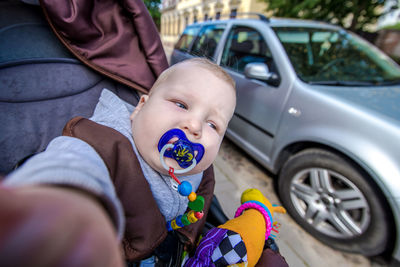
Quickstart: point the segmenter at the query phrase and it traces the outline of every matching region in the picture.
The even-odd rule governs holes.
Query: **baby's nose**
[[[189,119],[184,123],[183,128],[184,130],[196,138],[200,138],[202,133],[202,124],[199,120],[195,119],[191,118],[193,119]]]

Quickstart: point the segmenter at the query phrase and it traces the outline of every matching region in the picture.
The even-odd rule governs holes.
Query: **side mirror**
[[[251,79],[255,79],[265,81],[275,86],[279,84],[279,78],[277,74],[273,72],[270,72],[269,68],[266,64],[262,63],[250,63],[245,66],[244,73],[245,77]]]

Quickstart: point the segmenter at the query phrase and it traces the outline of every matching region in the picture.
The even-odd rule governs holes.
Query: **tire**
[[[370,178],[357,166],[347,159],[329,151],[320,149],[307,149],[291,157],[284,165],[279,175],[278,188],[280,197],[289,214],[293,217],[296,222],[312,235],[324,243],[336,249],[356,253],[360,253],[370,257],[380,254],[385,250],[390,238],[390,215],[380,192],[371,183]]]

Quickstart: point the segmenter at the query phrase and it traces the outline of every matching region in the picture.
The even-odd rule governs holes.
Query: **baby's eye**
[[[215,130],[217,130],[217,126],[213,123],[212,122],[208,122],[208,125]]]
[[[187,109],[187,106],[184,104],[179,102],[175,102],[175,104],[179,107],[183,109]]]

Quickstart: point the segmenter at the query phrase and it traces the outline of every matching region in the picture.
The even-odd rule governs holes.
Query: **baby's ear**
[[[135,116],[141,109],[145,103],[148,99],[148,95],[142,95],[137,105],[134,110],[130,116],[130,120],[132,120]]]

